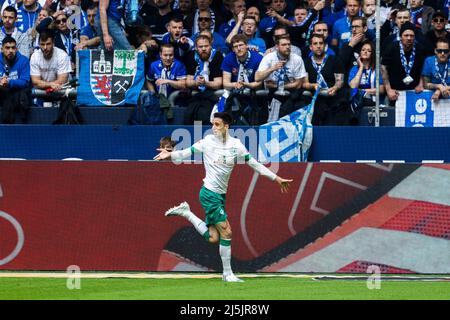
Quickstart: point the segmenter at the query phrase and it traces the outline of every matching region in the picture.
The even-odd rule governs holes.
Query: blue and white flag
[[[213,123],[214,115],[217,112],[223,112],[225,111],[225,107],[226,101],[230,94],[229,90],[225,89],[222,95],[219,99],[217,103],[213,106],[210,116],[210,122]]]
[[[80,69],[79,78],[80,86],[77,91],[77,104],[89,106],[117,106],[125,104],[137,104],[141,90],[143,86],[145,77],[144,66],[144,53],[131,50],[116,50],[112,51],[96,50],[83,50],[78,52]]]
[[[312,118],[314,110],[314,106],[319,90],[316,90],[316,93],[310,104],[296,111],[277,120],[260,126],[259,129],[259,150],[258,159],[263,162],[306,162],[313,137]]]
[[[435,103],[431,99],[433,91],[426,90],[420,93],[416,93],[413,91],[401,91],[399,97],[396,103],[396,126],[401,127],[446,127],[450,126],[450,99],[438,99]]]

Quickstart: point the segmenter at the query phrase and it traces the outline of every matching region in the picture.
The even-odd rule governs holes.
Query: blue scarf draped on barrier
[[[314,110],[314,105],[320,89],[318,89],[309,105],[299,109],[290,114],[283,117],[278,120],[259,126],[259,153],[258,157],[260,161],[267,162],[306,162],[313,137],[312,118]]]
[[[96,50],[82,50],[78,52],[80,69],[79,78],[80,86],[77,91],[77,105],[96,106],[117,106],[127,104],[137,104],[141,90],[143,86],[145,77],[144,62],[144,53],[131,50],[116,50],[112,51]]]

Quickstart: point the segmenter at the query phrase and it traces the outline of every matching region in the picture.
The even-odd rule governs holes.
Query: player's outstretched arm
[[[280,186],[282,194],[283,193],[287,193],[291,182],[293,182],[293,179],[285,179],[278,176],[277,176],[275,180]]]
[[[187,149],[172,151],[168,151],[164,149],[160,148],[156,150],[161,152],[152,159],[159,161],[160,160],[166,160],[171,159],[175,161],[180,161],[191,156],[193,152],[194,148],[192,147]]]
[[[152,159],[157,161],[170,159],[171,158],[171,154],[172,152],[166,150],[161,148],[158,148],[157,151],[161,152]]]
[[[293,182],[293,179],[285,179],[278,176],[263,165],[253,158],[254,157],[249,156],[247,162],[247,164],[260,174],[268,178],[273,181],[275,181],[279,184],[281,188],[281,192],[284,193],[288,192],[289,186],[290,183]]]

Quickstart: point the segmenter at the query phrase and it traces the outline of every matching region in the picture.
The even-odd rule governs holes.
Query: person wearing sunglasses
[[[444,39],[438,39],[436,44],[435,55],[427,58],[425,61],[422,73],[423,81],[425,89],[433,90],[432,100],[436,100],[442,98],[448,98],[450,94],[450,75],[448,71],[450,66],[449,62],[450,48],[448,40]]]
[[[400,37],[400,41],[392,43],[384,52],[381,59],[381,71],[387,94],[390,106],[395,106],[395,102],[400,95],[400,91],[413,90],[418,94],[424,90],[421,75],[424,62],[427,56],[422,44],[416,41],[416,28],[411,22],[407,22],[402,25],[399,33]]]
[[[199,35],[207,32],[211,34],[212,47],[217,50],[218,50],[224,55],[228,53],[229,49],[226,43],[225,38],[222,37],[220,33],[216,32],[211,32],[211,28],[212,20],[211,13],[208,11],[201,11],[198,16],[198,28],[199,32],[196,33],[191,36],[191,40],[195,43],[195,42]]]
[[[438,39],[445,39],[450,42],[450,33],[446,29],[446,25],[448,20],[448,16],[445,12],[441,10],[438,10],[434,12],[432,22],[432,30],[431,30],[426,34],[426,38],[432,43],[433,49],[436,48],[436,44]]]
[[[54,46],[66,52],[71,58],[72,62],[75,62],[76,55],[75,52],[75,47],[79,42],[79,30],[75,28],[70,29],[68,25],[68,18],[65,12],[60,10],[56,12],[52,15],[42,20],[36,29],[40,34],[45,30],[52,30],[55,36],[54,41]]]

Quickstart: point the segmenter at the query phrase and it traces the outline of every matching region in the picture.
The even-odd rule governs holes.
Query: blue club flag
[[[316,90],[314,97],[309,105],[299,109],[290,114],[283,117],[278,120],[260,126],[259,131],[259,153],[258,157],[261,162],[306,162],[313,137],[312,118],[314,110],[314,106],[319,90]]]
[[[118,106],[126,104],[137,104],[141,90],[143,86],[145,77],[144,62],[144,53],[131,50],[116,50],[112,51],[96,50],[82,50],[78,52],[80,69],[79,78],[80,85],[77,91],[77,104],[89,106]]]

